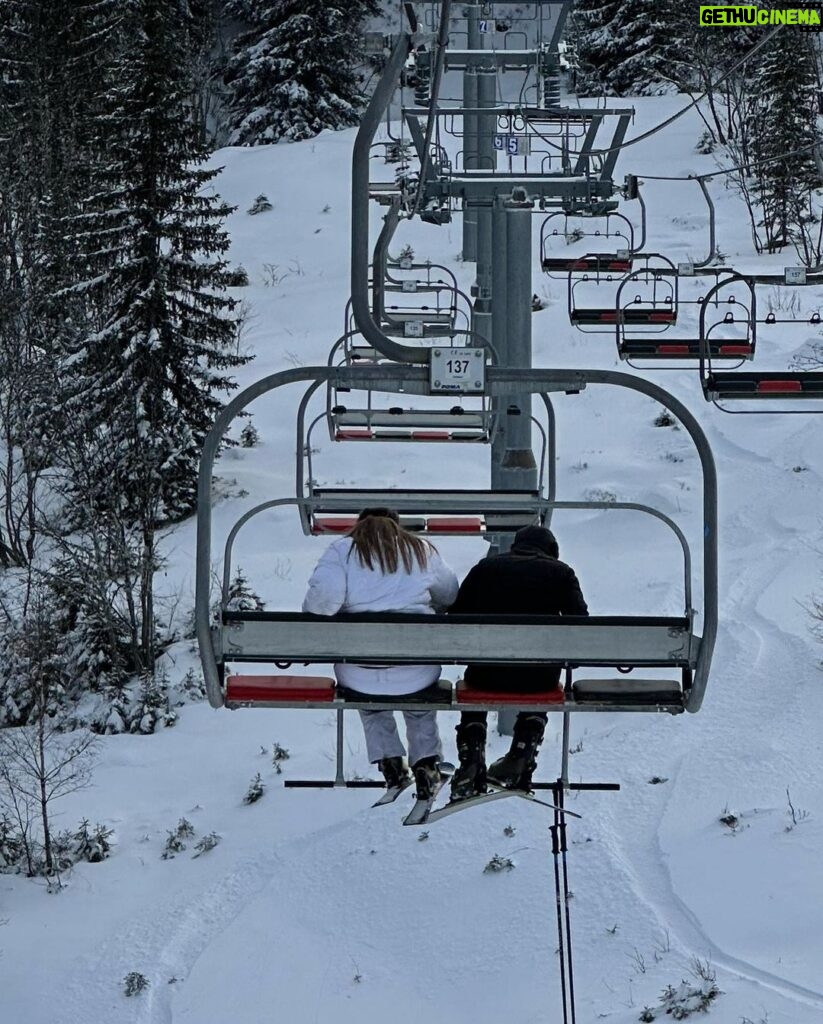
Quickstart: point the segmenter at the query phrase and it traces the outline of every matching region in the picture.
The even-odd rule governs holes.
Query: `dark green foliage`
[[[568,30],[580,64],[576,79],[576,90],[583,94],[599,94],[608,90],[608,78],[615,65],[614,44],[612,26],[620,6],[619,0],[578,0],[570,17]]]
[[[251,805],[261,799],[265,791],[265,785],[262,780],[259,772],[254,776],[243,799],[243,803]]]
[[[273,0],[246,12],[253,26],[238,38],[224,78],[229,89],[228,110],[229,144],[252,145],[286,140],[295,141],[311,138],[324,129],[338,129],[356,124],[362,104],[362,92],[358,64],[362,62],[361,34],[363,17],[378,10],[373,0],[357,0],[336,6],[326,0]]]
[[[823,142],[818,125],[818,85],[814,46],[816,37],[796,28],[784,26],[761,53],[750,88],[753,94],[750,112],[752,142],[750,152],[753,167],[747,187],[759,207],[763,247],[770,253],[794,242],[804,263],[811,265],[816,262],[821,247],[813,224],[819,217],[812,200],[812,192],[822,186],[821,174],[815,163],[813,149]]]
[[[214,832],[211,832],[200,839],[195,845],[195,849],[197,852],[193,855],[193,859],[211,851],[218,845],[221,840],[221,836]]]
[[[0,872],[8,872],[16,869],[23,859],[24,855],[24,844],[18,831],[10,819],[5,814],[0,817]]]
[[[227,608],[233,611],[260,611],[265,608],[265,604],[248,584],[247,578],[243,574],[242,568],[238,567],[235,575],[230,584]]]
[[[127,42],[111,64],[109,93],[95,122],[101,157],[94,195],[88,197],[82,214],[70,222],[78,248],[76,292],[82,293],[92,317],[91,329],[66,352],[77,384],[64,395],[64,409],[83,423],[89,444],[104,443],[106,461],[100,466],[95,506],[105,508],[112,491],[120,495],[118,511],[149,530],[166,520],[179,518],[193,509],[196,465],[203,438],[221,404],[216,394],[233,386],[223,372],[246,361],[234,354],[233,300],[225,294],[228,277],[223,257],[229,242],[221,223],[230,209],[207,189],[217,172],[198,167],[206,155],[199,133],[188,112],[189,83],[185,71],[186,32],[180,26],[181,10],[161,0],[133,0],[124,8],[129,27]]]
[[[181,818],[178,823],[176,829],[168,832],[166,842],[162,853],[161,858],[166,860],[174,858],[176,854],[185,850],[187,845],[185,840],[192,838],[195,834],[195,830],[189,821],[185,818]]]
[[[124,994],[129,997],[136,995],[148,988],[150,984],[149,980],[140,972],[132,971],[127,974],[123,980]]]
[[[108,858],[111,852],[111,837],[114,831],[98,823],[91,829],[88,820],[84,819],[72,835],[70,848],[74,862],[83,861],[90,863],[98,863]]]
[[[54,635],[62,665],[73,684],[118,690],[127,674],[151,668],[158,645],[153,603],[157,528],[192,511],[197,460],[202,441],[232,384],[228,374],[239,362],[227,285],[234,283],[223,260],[228,243],[222,224],[228,209],[210,190],[215,171],[206,169],[199,55],[212,48],[217,0],[101,0],[58,5],[48,0],[10,0],[0,5],[0,253],[0,448],[5,452],[0,477],[0,568],[31,563],[38,533],[46,531],[55,561],[42,572],[55,606]],[[3,717],[25,718],[11,658],[2,671]],[[41,501],[43,472],[51,473],[49,501]]]
[[[251,422],[247,422],[243,428],[240,435],[240,446],[246,448],[252,448],[259,444],[260,438],[259,433],[255,427]]]

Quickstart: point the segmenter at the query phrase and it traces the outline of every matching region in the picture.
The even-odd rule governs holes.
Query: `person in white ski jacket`
[[[321,615],[386,611],[427,615],[449,608],[458,592],[458,579],[432,544],[402,528],[397,513],[387,508],[364,508],[357,522],[348,535],[331,542],[311,576],[302,611]],[[372,666],[338,663],[333,666],[339,684],[354,695],[397,696],[420,692],[439,681],[441,665],[419,664]],[[411,780],[393,711],[359,711],[364,730],[369,761],[378,765],[389,787],[408,785]],[[425,798],[439,777],[437,766],[443,755],[435,711],[404,711],[409,755],[420,798]]]

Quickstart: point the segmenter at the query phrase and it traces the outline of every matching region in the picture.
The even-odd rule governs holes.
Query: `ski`
[[[373,807],[383,806],[394,802],[407,788],[413,784],[414,780],[410,774],[407,781],[400,785],[387,787],[386,791],[376,802],[371,805]]]
[[[454,771],[454,765],[447,762],[442,762],[438,765],[440,773],[440,780],[435,786],[431,797],[422,800],[416,799],[411,810],[403,820],[402,825],[420,825],[425,823],[428,819],[435,801],[442,787],[450,778]]]
[[[518,797],[554,810],[559,810],[570,817],[581,818],[580,814],[538,798],[530,791],[495,787],[489,792],[453,801],[436,810],[431,811],[426,818],[426,822],[434,822],[451,814],[480,805],[509,797]]]

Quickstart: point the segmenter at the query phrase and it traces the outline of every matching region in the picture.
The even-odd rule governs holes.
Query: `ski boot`
[[[546,721],[541,716],[522,714],[516,720],[511,747],[507,754],[493,763],[487,770],[488,782],[495,786],[508,789],[530,790],[533,773],[536,767],[536,756],[544,734]]]
[[[439,767],[439,757],[432,756],[420,760],[413,765],[413,770],[416,787],[416,800],[432,800],[438,791],[443,780]]]
[[[459,725],[456,730],[457,748],[459,759],[459,766],[455,772],[451,782],[450,801],[456,801],[487,792],[485,755],[486,737],[486,725],[481,722],[472,722],[465,725]]]
[[[412,783],[412,775],[404,757],[390,757],[379,760],[377,764],[385,780],[387,789],[398,788],[403,788]]]

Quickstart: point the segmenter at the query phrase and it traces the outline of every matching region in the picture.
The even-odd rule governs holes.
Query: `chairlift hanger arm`
[[[412,47],[412,37],[407,33],[400,33],[388,62],[361,120],[353,148],[352,169],[351,291],[352,311],[356,325],[368,343],[389,358],[401,363],[425,363],[429,357],[426,350],[397,343],[382,331],[375,322],[369,304],[369,156],[372,143],[400,79],[404,66]]]

